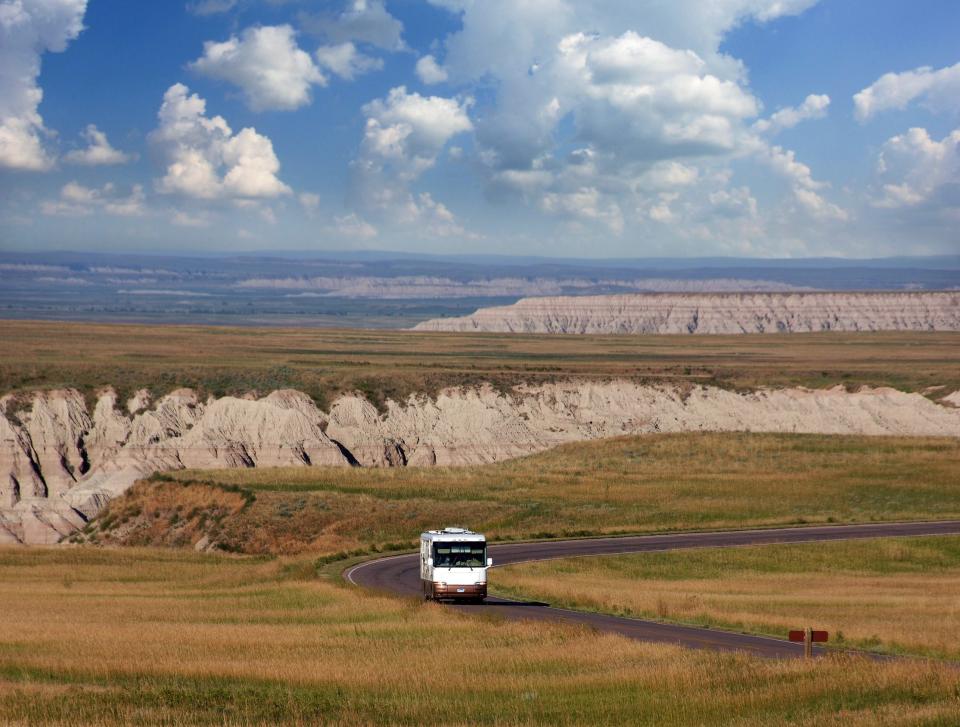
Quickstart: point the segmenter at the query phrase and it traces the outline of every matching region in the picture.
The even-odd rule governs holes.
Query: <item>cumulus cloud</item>
[[[812,94],[807,96],[803,103],[798,107],[787,107],[779,110],[766,119],[761,119],[754,123],[753,128],[756,132],[775,134],[783,130],[792,128],[805,120],[820,119],[826,116],[830,102],[829,96]]]
[[[289,25],[250,27],[237,36],[231,36],[226,42],[205,42],[203,56],[189,65],[192,69],[208,77],[228,82],[241,89],[248,107],[255,111],[276,110],[294,110],[311,102],[311,85],[326,85],[326,79],[308,54],[297,46],[294,29]]]
[[[71,181],[63,186],[58,199],[41,202],[41,213],[50,216],[82,217],[90,215],[100,210],[108,215],[126,217],[145,215],[145,196],[142,185],[133,185],[130,194],[126,196],[120,196],[111,182],[99,188],[86,187],[75,181]]]
[[[902,110],[915,100],[919,100],[932,110],[956,112],[960,111],[960,64],[935,70],[930,67],[923,67],[910,71],[899,73],[886,73],[871,85],[854,95],[855,114],[858,121],[865,122],[878,113],[893,109]]]
[[[695,52],[672,48],[656,40],[629,31],[613,38],[600,38],[579,33],[564,38],[558,46],[556,74],[564,94],[559,100],[559,108],[569,105],[581,138],[589,139],[594,146],[641,158],[650,159],[729,152],[737,145],[739,120],[756,115],[758,107],[756,100],[735,82],[721,79],[707,72],[705,63]]]
[[[917,207],[934,199],[948,190],[953,189],[953,207],[960,208],[960,129],[955,130],[939,141],[932,138],[927,130],[922,128],[912,128],[904,134],[892,137],[883,145],[878,162],[878,171],[882,178],[891,180],[882,185],[882,194],[873,202],[876,207],[893,208]]]
[[[587,30],[600,36],[616,36],[629,29],[642,36],[654,38],[671,47],[690,49],[706,60],[713,70],[737,73],[740,65],[719,52],[720,42],[729,30],[748,20],[767,22],[783,16],[798,14],[816,4],[817,0],[674,0],[670,3],[645,1],[613,3],[608,0],[543,0],[521,3],[510,0],[429,0],[433,4],[462,14],[462,28],[447,39],[446,65],[455,76],[478,78],[488,74],[503,79],[522,76],[548,56],[564,36]]]
[[[90,123],[81,134],[87,144],[86,148],[74,150],[65,155],[64,160],[70,163],[89,166],[124,164],[131,160],[132,156],[114,148],[109,142],[105,133],[101,131],[94,125]]]
[[[424,84],[431,85],[441,83],[448,79],[448,74],[437,62],[435,58],[431,55],[427,55],[420,58],[417,62],[415,68],[416,73],[419,78]]]
[[[795,153],[791,150],[786,150],[779,146],[761,146],[760,154],[773,170],[786,179],[791,185],[794,198],[799,207],[812,217],[822,220],[845,221],[850,218],[849,212],[830,202],[821,195],[819,190],[825,189],[829,185],[814,179],[811,169],[805,164],[796,159]]]
[[[477,110],[475,155],[487,177],[489,195],[495,199],[520,199],[564,221],[608,231],[670,222],[669,234],[712,239],[714,226],[721,219],[719,235],[761,235],[760,209],[753,196],[717,176],[717,171],[737,160],[764,158],[768,146],[752,127],[761,105],[748,88],[745,66],[720,49],[724,36],[747,20],[760,23],[803,12],[817,0],[676,0],[669,2],[612,3],[605,0],[539,0],[520,4],[511,0],[429,0],[459,15],[460,28],[444,39],[442,69],[452,84],[481,84],[493,89]],[[768,121],[767,131],[778,130],[825,112],[827,97],[813,96],[797,108],[780,112]],[[808,215],[813,214],[791,195],[790,204]],[[822,218],[838,212],[823,200]],[[728,196],[716,194],[712,205],[706,199],[720,187]],[[813,186],[790,182],[794,186],[819,193]]]
[[[44,147],[44,137],[48,134],[38,110],[44,93],[38,84],[42,53],[47,52],[62,52],[82,30],[87,0],[7,0],[0,3],[0,167],[32,171],[44,171],[52,168],[55,162],[54,155]]]
[[[272,198],[291,193],[291,189],[277,178],[280,166],[270,139],[251,128],[245,128],[235,134],[222,116],[206,117],[206,101],[196,94],[190,94],[188,87],[178,83],[168,89],[158,114],[159,125],[149,138],[165,163],[165,175],[155,183],[159,192],[201,199],[257,199]]]
[[[382,49],[394,51],[404,50],[406,46],[402,38],[403,25],[387,11],[383,0],[349,0],[340,12],[315,14],[301,13],[298,19],[300,24],[306,31],[325,38],[330,43],[337,44],[351,41],[369,44]]]
[[[367,118],[362,146],[362,157],[380,167],[387,164],[402,178],[410,180],[432,167],[445,144],[457,134],[469,131],[473,128],[468,112],[471,100],[422,95],[408,92],[404,85],[391,90],[385,99],[377,99],[365,105],[362,110]]]
[[[352,81],[356,76],[373,71],[382,69],[384,64],[382,59],[371,57],[359,52],[353,42],[345,42],[340,44],[319,47],[315,53],[318,64],[343,79]]]
[[[473,127],[468,112],[472,99],[423,96],[401,86],[391,90],[386,98],[374,100],[362,107],[367,120],[359,154],[352,164],[351,205],[357,209],[399,225],[416,226],[418,233],[436,237],[470,236],[447,207],[427,193],[414,194],[410,187],[425,171],[433,167],[447,143],[459,134],[471,131]]]

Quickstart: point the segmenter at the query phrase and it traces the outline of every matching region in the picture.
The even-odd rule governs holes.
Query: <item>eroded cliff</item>
[[[0,543],[54,543],[81,526],[137,480],[156,471],[195,468],[334,465],[349,466],[421,466],[489,463],[541,451],[565,442],[639,433],[694,431],[743,431],[960,436],[960,410],[956,392],[938,404],[924,397],[887,388],[846,390],[783,389],[741,393],[710,387],[646,386],[624,381],[575,382],[518,386],[506,394],[488,387],[444,390],[435,398],[414,396],[402,403],[390,402],[384,415],[360,396],[341,396],[326,413],[299,391],[283,390],[258,399],[226,397],[201,401],[191,389],[176,390],[149,405],[143,392],[122,406],[113,390],[102,391],[90,413],[81,394],[72,389],[34,393],[27,407],[14,412],[11,396],[0,400],[5,416],[0,417]]]
[[[582,334],[725,334],[842,331],[929,331],[960,331],[960,292],[898,293],[768,293],[650,294],[525,298],[512,305],[479,309],[469,316],[433,319],[418,324],[413,330],[434,331]]]

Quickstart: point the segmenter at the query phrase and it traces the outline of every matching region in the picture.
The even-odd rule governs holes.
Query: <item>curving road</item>
[[[491,544],[488,550],[497,566],[563,558],[648,552],[708,547],[728,547],[782,543],[820,542],[863,538],[960,534],[960,521],[881,523],[716,532],[702,532],[521,543]],[[651,621],[555,608],[543,603],[523,602],[491,597],[484,604],[453,604],[448,607],[464,612],[494,614],[508,618],[546,620],[582,625],[644,641],[677,644],[687,647],[731,651],[745,651],[768,657],[794,657],[803,655],[802,645],[767,637],[747,635],[705,628],[667,624]],[[363,562],[346,570],[343,577],[353,584],[398,595],[420,597],[419,554],[413,553]],[[492,588],[496,585],[495,573],[490,580]]]

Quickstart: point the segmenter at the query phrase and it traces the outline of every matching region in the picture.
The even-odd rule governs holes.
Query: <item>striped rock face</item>
[[[811,390],[796,388],[737,393],[709,386],[685,390],[666,385],[651,386],[622,381],[569,383],[518,386],[506,394],[489,387],[444,390],[435,398],[412,396],[404,403],[390,402],[384,415],[360,396],[341,396],[326,414],[300,391],[276,391],[260,399],[227,397],[201,402],[192,390],[179,389],[151,404],[142,400],[120,409],[115,393],[104,390],[89,414],[82,394],[72,389],[34,394],[29,408],[14,411],[11,397],[0,400],[6,416],[0,416],[0,543],[52,543],[74,531],[137,480],[156,472],[188,468],[339,465],[344,466],[415,466],[485,464],[534,453],[568,442],[630,434],[694,431],[744,431],[960,437],[960,391],[945,396],[940,405],[922,396],[885,388]]]
[[[663,293],[602,296],[525,298],[512,305],[480,309],[469,316],[435,319],[419,323],[413,330],[436,331],[583,334],[730,334],[840,331],[960,331],[960,292],[904,293],[772,293],[711,293],[699,294]]]

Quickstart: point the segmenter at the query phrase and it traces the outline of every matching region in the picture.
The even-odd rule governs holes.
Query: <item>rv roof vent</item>
[[[464,534],[472,532],[468,529],[457,527],[446,527],[443,532],[453,534]]]

